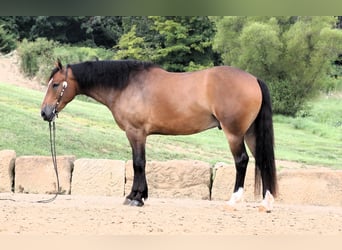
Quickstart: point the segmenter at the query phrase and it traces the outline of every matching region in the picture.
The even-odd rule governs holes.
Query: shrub
[[[60,59],[64,65],[68,63],[75,63],[87,60],[105,60],[113,58],[114,54],[113,52],[105,49],[99,48],[76,47],[67,45],[63,46],[56,42],[43,38],[39,38],[32,42],[25,39],[19,44],[18,53],[20,57],[21,65],[20,63],[21,69],[26,76],[33,77],[37,77],[41,81],[45,83],[50,74],[56,60]]]
[[[89,60],[105,60],[112,59],[114,55],[114,53],[108,50],[99,48],[80,47],[70,46],[60,46],[55,48],[54,52],[54,56],[55,58],[59,58],[63,63],[75,63],[84,61]]]
[[[56,42],[48,40],[44,38],[38,38],[35,42],[31,42],[25,39],[21,42],[18,48],[18,53],[21,59],[20,66],[22,70],[26,76],[32,77],[36,76],[41,67],[49,61],[51,61],[53,57],[53,52],[54,48],[57,44]]]
[[[317,17],[225,17],[216,19],[217,29],[213,44],[213,48],[220,53],[225,64],[235,66],[245,70],[266,81],[270,86],[275,114],[294,115],[303,108],[306,102],[319,93],[321,89],[328,91],[339,88],[340,84],[339,78],[340,74],[340,68],[336,68],[333,73],[332,64],[342,52],[342,30],[333,28],[336,22],[336,17],[315,16]],[[329,79],[331,75],[336,76],[335,80]]]
[[[271,94],[273,109],[274,113],[286,115],[291,116],[295,116],[297,112],[303,108],[308,96],[303,97],[301,88],[303,86],[294,81],[281,80],[283,81],[276,81],[268,82],[269,87]]]

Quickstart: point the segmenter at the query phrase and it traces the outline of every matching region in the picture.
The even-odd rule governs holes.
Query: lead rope
[[[54,167],[56,177],[57,189],[54,197],[51,198],[46,200],[40,200],[36,202],[38,203],[48,203],[54,201],[57,197],[59,193],[60,189],[59,178],[57,164],[56,148],[55,139],[56,130],[55,123],[54,121],[50,122],[49,123],[50,141],[51,154],[52,160]]]
[[[56,150],[55,139],[55,131],[56,131],[55,127],[55,123],[54,121],[49,123],[50,138],[51,154],[53,163],[56,177],[57,186],[57,190],[55,194],[52,198],[44,200],[32,201],[29,203],[49,203],[55,200],[57,197],[59,193],[60,188],[58,171],[57,164]],[[10,198],[0,198],[0,200],[5,200],[10,201],[17,202],[17,200]]]
[[[40,203],[48,203],[54,201],[57,197],[59,193],[60,189],[59,178],[57,164],[55,137],[56,131],[55,122],[54,120],[49,122],[50,141],[51,155],[56,177],[57,186],[57,190],[54,197],[51,198],[46,200],[40,200],[36,202]],[[68,66],[67,64],[66,69],[65,81],[63,81],[63,85],[62,90],[56,104],[54,112],[55,112],[55,116],[58,117],[58,113],[57,108],[63,96],[64,92],[68,85],[67,82],[68,70],[69,64]]]

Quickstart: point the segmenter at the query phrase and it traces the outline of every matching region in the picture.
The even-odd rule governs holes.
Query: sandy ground
[[[122,205],[123,197],[65,196],[60,196],[52,203],[43,204],[34,202],[42,198],[46,198],[50,196],[19,194],[1,194],[0,199],[12,197],[15,201],[0,200],[0,235],[109,235],[234,235],[327,235],[342,235],[342,207],[336,207],[276,204],[273,212],[269,213],[258,212],[257,204],[251,203],[240,203],[236,211],[226,211],[225,201],[192,200],[188,199],[148,199],[144,207],[131,207]]]
[[[259,213],[255,203],[241,203],[236,211],[226,211],[224,201],[193,200],[187,199],[160,199],[150,198],[142,208],[131,207],[122,205],[123,197],[64,196],[59,196],[54,202],[45,204],[33,202],[50,196],[35,195],[9,194],[0,193],[0,236],[19,235],[70,235],[74,236],[111,235],[245,235],[249,236],[290,235],[342,235],[342,207],[297,205],[276,203],[272,213]],[[18,69],[19,63],[16,56],[0,56],[0,81],[39,90],[44,88],[35,81],[23,77]],[[283,162],[283,165],[293,169],[295,164]],[[2,200],[9,198],[17,201]]]

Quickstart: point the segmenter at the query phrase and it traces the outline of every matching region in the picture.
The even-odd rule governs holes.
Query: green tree
[[[15,49],[16,47],[16,43],[18,35],[17,33],[16,26],[14,18],[9,16],[4,16],[6,17],[0,17],[0,52],[3,53],[8,53]]]
[[[278,72],[278,63],[282,49],[282,44],[279,39],[279,30],[277,25],[265,23],[252,22],[244,27],[240,34],[238,42],[239,42],[241,51],[244,51],[236,59],[239,66],[250,72],[257,72],[261,76],[269,76],[269,78],[274,78],[273,72]]]
[[[145,59],[156,63],[171,71],[186,71],[200,69],[200,68],[212,66],[216,55],[212,50],[212,41],[215,31],[213,22],[207,17],[166,17],[155,16],[147,18],[142,17],[127,18],[123,19],[123,27],[126,33],[121,38],[118,46],[114,47],[118,50],[117,58],[126,58]]]
[[[215,19],[217,30],[213,46],[215,50],[221,53],[224,63],[241,68],[267,81],[270,88],[275,112],[288,115],[294,115],[302,108],[306,101],[314,95],[327,84],[327,76],[332,69],[333,62],[342,51],[342,31],[336,28],[337,18],[333,17],[224,17]]]
[[[4,24],[5,29],[9,31],[17,40],[21,41],[25,39],[32,41],[42,37],[62,43],[85,45],[96,47],[112,48],[118,41],[123,32],[122,23],[122,17],[113,16],[8,16],[6,17],[0,17],[0,23]]]
[[[116,16],[92,16],[88,17],[85,17],[80,26],[81,29],[85,31],[86,40],[91,42],[93,45],[106,48],[111,48],[117,44],[120,38],[123,33],[122,21],[122,17]]]
[[[149,60],[151,53],[149,48],[145,46],[145,42],[143,37],[141,37],[137,36],[136,29],[136,25],[133,25],[130,31],[122,35],[117,46],[113,48],[119,49],[115,55],[115,59],[131,59],[142,60],[144,61]]]
[[[214,25],[208,17],[193,17],[151,17],[154,21],[153,29],[159,33],[161,38],[159,44],[161,45],[157,48],[156,53],[157,59],[163,66],[172,71],[184,71],[195,70],[207,67],[213,66],[214,62],[214,54],[212,50],[212,39],[214,35]]]
[[[3,53],[8,53],[15,49],[16,45],[16,39],[13,34],[9,33],[4,27],[5,26],[0,24],[0,52]]]
[[[31,29],[31,39],[34,40],[38,38],[44,37],[45,38],[63,43],[75,43],[86,40],[86,32],[81,27],[82,23],[86,22],[87,18],[79,16],[80,17],[64,16],[39,16],[35,18],[35,23]]]

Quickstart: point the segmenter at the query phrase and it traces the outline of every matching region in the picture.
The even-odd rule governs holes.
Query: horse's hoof
[[[271,193],[267,190],[265,196],[265,197],[258,208],[259,212],[264,212],[269,213],[273,210],[274,198]]]
[[[126,198],[123,203],[123,205],[130,205],[132,201],[131,199]]]
[[[130,204],[128,205],[132,206],[141,207],[144,205],[144,202],[137,200],[131,200]]]

